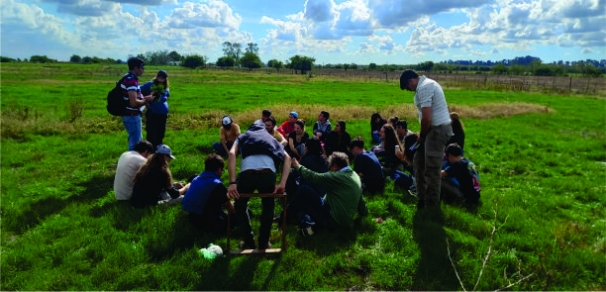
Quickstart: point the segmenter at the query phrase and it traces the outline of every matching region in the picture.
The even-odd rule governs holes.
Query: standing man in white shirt
[[[120,157],[117,166],[114,182],[114,189],[117,200],[131,200],[134,185],[133,178],[141,166],[146,162],[149,155],[154,153],[154,147],[148,140],[141,140],[133,147],[135,148],[131,151],[124,152]]]
[[[407,69],[401,74],[400,81],[400,89],[415,92],[414,99],[414,103],[417,107],[421,128],[418,141],[418,148],[413,160],[413,164],[417,186],[418,196],[418,208],[422,208],[425,206],[439,206],[440,201],[441,173],[441,166],[446,144],[453,134],[451,124],[450,116],[444,93],[442,88],[436,81],[424,76],[420,76],[413,70]]]

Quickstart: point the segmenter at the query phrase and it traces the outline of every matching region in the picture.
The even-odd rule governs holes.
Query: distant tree
[[[1,56],[0,57],[0,62],[4,63],[9,62],[13,62],[16,60],[14,59],[9,57]]]
[[[375,63],[370,63],[368,67],[369,70],[376,70],[377,68],[377,64]]]
[[[524,74],[526,70],[524,66],[518,65],[513,65],[515,66],[511,66],[509,71],[510,73],[510,74],[518,76],[524,75]]]
[[[345,63],[344,65],[343,63],[343,67],[346,72],[350,67],[350,64]]]
[[[498,63],[492,67],[491,70],[494,74],[501,75],[506,75],[509,71],[508,67],[507,67],[502,63]]]
[[[248,43],[247,45],[247,49],[246,47],[245,52],[248,52],[253,53],[258,55],[259,49],[257,44],[255,43]]]
[[[301,55],[296,55],[291,57],[290,58],[289,68],[294,69],[296,74],[297,74],[299,70],[301,74],[305,74],[312,69],[313,65],[315,61],[315,58],[305,56]]]
[[[45,55],[34,55],[30,57],[30,62],[35,63],[53,63],[57,62],[57,60],[49,58]]]
[[[233,57],[229,56],[224,56],[217,59],[216,66],[221,67],[234,67],[235,63],[235,59]]]
[[[273,60],[268,61],[267,66],[273,68],[274,68],[279,72],[282,67],[283,67],[283,63],[280,61],[276,59],[271,59]]]
[[[263,65],[258,55],[252,52],[245,52],[240,61],[241,66],[244,67],[249,68],[249,70],[251,70],[255,68],[259,68]]]
[[[239,43],[232,43],[227,41],[223,43],[223,49],[224,55],[229,57],[233,57],[236,62],[236,64],[239,64],[239,60],[242,52],[241,49],[241,44]]]
[[[80,63],[81,61],[81,57],[79,55],[75,55],[75,54],[70,57],[70,62],[73,63]]]
[[[196,68],[203,67],[205,64],[206,59],[204,56],[200,56],[200,55],[195,54],[193,55],[186,56],[181,66],[188,68],[194,69]]]
[[[171,60],[172,60],[169,54],[168,50],[159,50],[161,51],[146,52],[144,57],[143,60],[144,60],[146,64],[155,65],[168,65]]]
[[[135,57],[139,58],[143,60],[145,61],[143,62],[147,62],[146,57],[144,54],[140,53],[135,56]]]
[[[85,64],[89,64],[92,63],[92,57],[88,56],[86,56],[82,58],[81,61],[81,62]]]
[[[117,64],[122,64],[123,62],[123,60],[119,59],[118,59],[114,62]]]
[[[544,65],[539,65],[535,67],[534,67],[533,71],[535,76],[555,76],[555,75],[551,67],[552,66]]]
[[[177,52],[173,50],[168,55],[171,61],[176,62],[182,61],[181,60],[182,56]]]
[[[428,61],[420,63],[416,66],[418,71],[431,71],[433,69],[434,63],[431,61]]]
[[[332,67],[335,69],[340,69],[338,70],[343,69],[343,64],[336,64]]]
[[[358,65],[354,63],[352,63],[351,62],[350,67],[352,70],[357,70],[358,69]]]

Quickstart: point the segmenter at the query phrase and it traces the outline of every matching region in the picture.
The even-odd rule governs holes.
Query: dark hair
[[[382,122],[383,118],[381,116],[378,112],[371,114],[370,125],[371,123],[371,130],[374,130],[378,128],[383,124]],[[377,119],[381,119],[380,120],[378,123],[374,121]]]
[[[383,147],[387,155],[391,155],[395,156],[395,145],[400,145],[400,148],[404,147],[402,146],[400,141],[397,136],[397,134],[393,126],[389,124],[386,124],[381,127],[384,129],[385,135],[385,139],[381,142],[383,142]]]
[[[275,126],[276,125],[276,121],[274,117],[273,116],[269,116],[266,121],[266,122],[269,121]]]
[[[449,154],[455,156],[461,156],[462,154],[462,150],[460,146],[456,143],[452,143],[448,145],[446,149],[446,154]]]
[[[140,58],[134,57],[130,57],[127,62],[130,71],[136,68],[144,66],[144,61]]]
[[[344,120],[340,120],[336,123],[339,124],[339,125],[341,129],[341,133],[347,132],[346,131],[346,122]]]
[[[295,123],[295,124],[300,126],[302,130],[303,129],[304,131],[305,125],[305,121],[301,119],[298,119]]]
[[[322,153],[322,148],[320,140],[313,139],[309,139],[305,145],[306,148],[305,155],[311,154],[320,156]]]
[[[407,129],[407,122],[404,120],[399,120],[399,122],[398,120],[396,124],[395,122],[395,127],[397,128],[398,126],[404,129]]]
[[[364,142],[363,140],[359,138],[356,138],[352,140],[349,146],[350,148],[351,149],[355,147],[357,147],[363,149],[364,149]]]
[[[408,163],[411,165],[416,151],[411,151],[409,150],[412,145],[417,142],[418,138],[417,134],[413,134],[406,136],[404,139],[404,151],[405,157]]]
[[[148,176],[151,169],[157,168],[161,168],[162,177],[158,178],[163,180],[163,186],[166,188],[170,188],[172,185],[172,175],[168,166],[168,163],[165,158],[166,155],[156,153],[148,157],[146,162],[141,166],[135,175],[133,179],[134,183],[142,181]]]
[[[400,77],[400,86],[401,90],[405,90],[407,88],[409,79],[414,79],[419,77],[419,76],[414,70],[410,69],[407,69],[403,71]]]
[[[337,152],[334,152],[329,156],[328,161],[329,168],[331,168],[333,165],[338,167],[340,169],[349,166],[349,159],[346,153],[335,151]]]
[[[205,162],[205,171],[215,172],[219,170],[224,168],[225,164],[224,160],[220,155],[214,154],[208,154],[206,158],[204,164]]]
[[[454,133],[460,133],[464,131],[464,127],[462,123],[459,119],[451,119],[451,123],[452,129]]]
[[[325,111],[321,111],[321,114],[328,120],[330,115],[329,113]]]
[[[163,83],[164,87],[165,90],[169,89],[169,82],[167,73],[163,70],[160,70],[156,75],[153,80],[152,80],[155,85],[160,84],[159,80],[158,82],[158,77],[164,77],[165,79]]]
[[[133,150],[140,153],[146,152],[146,151],[151,154],[155,152],[155,148],[154,147],[149,141],[145,140],[141,140],[135,145]]]
[[[270,110],[266,109],[265,108],[262,112],[262,116],[267,117],[271,117],[272,113]]]
[[[399,117],[395,116],[393,118],[392,116],[389,120],[390,123],[395,127],[397,122],[399,121]]]

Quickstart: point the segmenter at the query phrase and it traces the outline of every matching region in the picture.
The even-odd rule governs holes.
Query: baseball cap
[[[161,154],[170,156],[171,159],[176,159],[172,154],[170,147],[164,144],[159,144],[161,145],[158,145],[155,153],[157,154]]]
[[[160,70],[157,74],[158,77],[162,77],[167,78],[168,76],[166,71],[164,70]]]
[[[298,113],[295,111],[293,111],[288,114],[291,115],[294,117],[298,119]]]
[[[233,121],[232,120],[229,116],[224,116],[222,120],[222,124],[223,126],[227,126],[231,125]]]

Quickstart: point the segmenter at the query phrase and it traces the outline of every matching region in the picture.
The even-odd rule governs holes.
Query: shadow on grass
[[[31,228],[38,225],[49,216],[59,213],[68,206],[74,203],[90,203],[104,196],[113,186],[113,176],[94,176],[89,180],[81,183],[76,186],[83,187],[83,190],[66,198],[56,197],[46,197],[31,203],[27,206],[23,205],[22,210],[18,210],[13,213],[12,210],[3,207],[2,210],[4,222],[4,227],[11,231],[18,233],[22,233]]]
[[[445,239],[446,235],[444,228],[444,217],[440,208],[425,208],[417,211],[413,218],[413,238],[418,245],[420,252],[420,257],[411,290],[456,290],[460,288],[458,282],[448,259]]]

